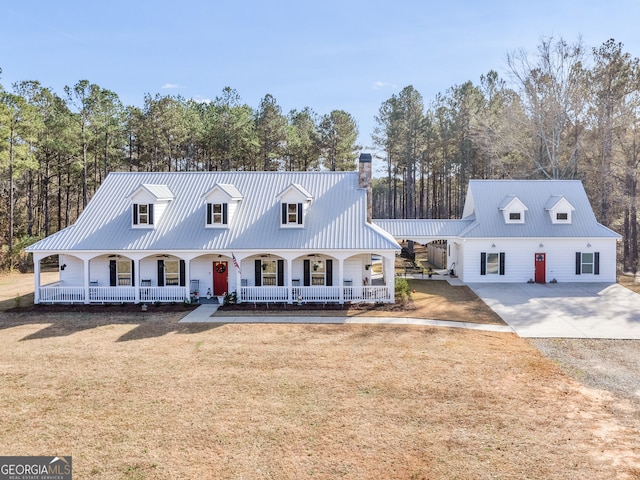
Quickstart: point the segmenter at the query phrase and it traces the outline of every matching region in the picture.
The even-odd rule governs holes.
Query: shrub
[[[395,283],[395,297],[396,303],[404,303],[411,298],[411,290],[408,281],[404,278],[396,278]]]

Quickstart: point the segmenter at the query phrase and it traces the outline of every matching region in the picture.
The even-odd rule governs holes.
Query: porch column
[[[140,303],[140,259],[134,259],[134,277],[133,281],[135,286],[134,293],[134,303]]]
[[[185,298],[190,299],[191,297],[190,287],[191,283],[190,266],[191,259],[185,259]]]
[[[89,290],[89,259],[83,259],[83,268],[84,276],[83,274],[84,294],[84,302],[85,304],[89,304],[90,299]]]
[[[390,298],[390,303],[395,303],[395,254],[392,255],[394,256],[388,257],[385,256],[384,269],[384,275],[385,283],[387,286]]]
[[[344,261],[343,257],[338,259],[339,263],[338,275],[339,295],[339,302],[340,304],[344,304]]]
[[[40,300],[41,266],[40,262],[41,258],[40,254],[33,253],[34,271],[34,304],[38,304]]]
[[[289,291],[287,294],[287,303],[293,303],[293,279],[291,278],[292,272],[292,266],[291,266],[293,262],[294,261],[289,258],[288,257],[285,261],[287,262],[287,286],[289,287]]]

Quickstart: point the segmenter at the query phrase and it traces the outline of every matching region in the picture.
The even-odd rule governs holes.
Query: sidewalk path
[[[389,317],[373,317],[359,316],[355,317],[345,316],[226,316],[212,316],[217,309],[218,305],[201,305],[178,322],[183,323],[230,323],[243,324],[254,323],[324,324],[368,324],[391,325],[414,325],[457,328],[508,333],[514,333],[510,326],[503,325],[481,324],[474,323],[424,319]]]

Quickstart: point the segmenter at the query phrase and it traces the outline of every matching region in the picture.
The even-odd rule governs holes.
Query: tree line
[[[625,52],[622,44],[610,39],[597,48],[586,48],[580,38],[571,44],[563,39],[544,38],[533,53],[521,50],[508,53],[504,79],[492,69],[475,83],[456,84],[427,103],[413,86],[407,86],[380,105],[371,141],[384,165],[384,176],[373,180],[373,202],[375,218],[460,218],[468,179],[579,179],[583,181],[598,220],[622,234],[621,260],[626,271],[638,271],[637,196],[638,162],[638,122],[640,115],[640,69],[638,59]],[[1,224],[0,270],[24,264],[23,247],[73,223],[109,171],[316,170],[349,170],[356,167],[358,127],[352,115],[341,109],[320,116],[307,107],[284,114],[273,95],[266,94],[256,110],[242,101],[238,92],[228,86],[210,103],[168,95],[145,95],[143,107],[124,106],[116,93],[84,80],[58,94],[34,80],[19,82],[6,89],[0,84],[0,217],[8,220]]]
[[[0,193],[3,198],[0,208],[2,248],[0,252],[0,270],[9,269],[26,264],[23,248],[38,239],[71,225],[110,171],[317,170],[338,170],[353,169],[356,156],[358,131],[356,122],[350,114],[339,109],[320,116],[307,107],[284,114],[273,95],[266,94],[256,110],[242,102],[239,93],[228,86],[212,102],[199,102],[178,96],[146,94],[142,108],[123,105],[116,93],[83,79],[59,95],[35,80],[15,83],[9,91],[0,85]]]
[[[420,93],[409,85],[383,103],[378,112],[373,140],[385,164],[385,176],[374,181],[374,218],[461,218],[468,179],[578,179],[582,181],[593,206],[598,221],[623,235],[620,258],[624,271],[638,271],[637,197],[640,105],[640,69],[638,59],[625,52],[622,44],[610,39],[597,48],[587,49],[580,39],[571,44],[562,39],[544,38],[535,52],[515,51],[507,55],[507,76],[503,79],[493,70],[482,76],[478,84],[468,82],[451,87],[426,105]]]

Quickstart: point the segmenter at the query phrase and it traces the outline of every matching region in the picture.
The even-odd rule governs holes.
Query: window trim
[[[304,227],[304,212],[303,203],[299,202],[287,202],[283,201],[281,204],[281,227],[287,228]]]
[[[154,226],[154,203],[133,203],[133,226],[142,228]],[[141,207],[146,207],[146,212],[141,212]],[[145,220],[143,222],[143,215]]]
[[[505,252],[481,252],[480,265],[480,276],[491,275],[496,275],[504,276],[506,271],[506,256]],[[497,263],[497,271],[489,271],[489,255],[497,255],[498,260]]]
[[[208,202],[206,205],[206,215],[205,224],[207,228],[223,228],[228,226],[228,203],[224,202]],[[216,207],[220,207],[220,212],[215,212]]]

